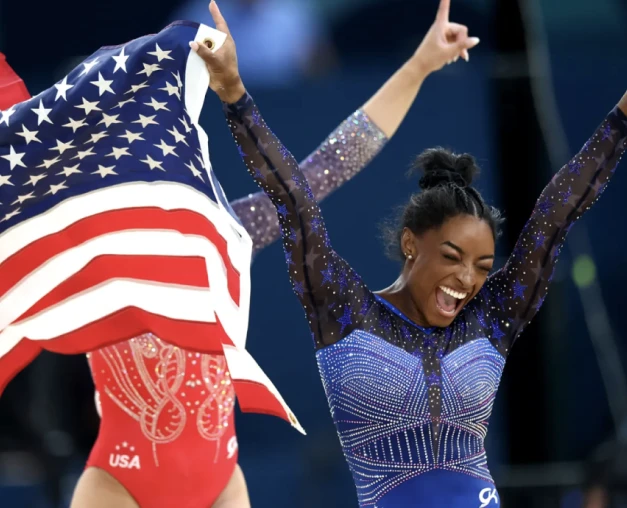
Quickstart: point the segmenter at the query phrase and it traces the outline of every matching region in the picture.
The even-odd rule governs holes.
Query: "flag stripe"
[[[190,257],[150,256],[134,256],[104,255],[96,258],[90,262],[81,270],[59,285],[40,300],[16,321],[17,322],[32,316],[73,296],[105,282],[110,279],[130,279],[152,281],[159,283],[209,288],[205,259],[199,256]]]

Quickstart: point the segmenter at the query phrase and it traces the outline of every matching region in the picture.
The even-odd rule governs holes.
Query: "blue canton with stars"
[[[243,159],[251,174],[277,207],[292,286],[304,309],[312,331],[319,368],[336,428],[354,479],[360,506],[412,507],[419,498],[421,505],[459,508],[477,505],[477,492],[494,490],[484,446],[487,424],[506,359],[516,339],[541,307],[567,230],[595,200],[598,193],[588,191],[607,184],[627,144],[627,117],[615,108],[582,150],[554,176],[542,193],[505,266],[489,276],[481,291],[460,310],[448,328],[420,327],[379,294],[373,292],[351,266],[333,248],[319,208],[295,160],[267,126],[249,94],[224,109],[236,143],[247,156]],[[455,483],[455,500],[451,500],[448,485]]]
[[[0,113],[0,233],[26,219],[39,215],[65,199],[101,188],[137,181],[160,181],[175,182],[194,187],[215,201],[225,199],[222,194],[215,195],[210,184],[196,129],[185,107],[184,78],[190,49],[187,42],[195,37],[199,25],[179,21],[155,35],[143,37],[117,47],[104,47],[80,64],[58,83],[34,97]]]

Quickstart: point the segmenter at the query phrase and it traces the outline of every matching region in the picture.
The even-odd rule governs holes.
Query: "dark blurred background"
[[[334,246],[374,288],[387,286],[400,268],[384,258],[377,227],[415,188],[403,176],[412,156],[429,146],[442,145],[475,154],[484,169],[480,185],[489,201],[504,209],[509,222],[499,250],[502,264],[549,176],[581,146],[627,88],[627,3],[623,0],[572,0],[562,2],[533,0],[452,0],[451,20],[465,24],[482,40],[468,63],[460,61],[429,78],[402,128],[370,167],[327,200],[322,206]],[[626,386],[624,373],[627,324],[622,315],[627,278],[624,197],[627,186],[624,163],[602,200],[575,227],[564,250],[547,303],[512,351],[497,400],[487,444],[490,465],[505,507],[574,507],[599,508],[624,506],[623,487],[627,474]],[[237,41],[242,75],[271,127],[298,158],[304,158],[342,120],[357,108],[413,53],[434,17],[438,0],[220,0],[220,6]],[[289,285],[279,244],[262,251],[252,266],[253,292],[248,346],[276,384],[309,433],[304,438],[275,418],[237,414],[241,461],[255,507],[356,507],[355,491],[336,436],[317,371],[306,322]],[[98,420],[93,401],[93,386],[85,358],[43,354],[11,384],[0,401],[0,507],[63,507],[68,501],[97,432]],[[109,0],[91,3],[84,0],[0,0],[0,48],[33,95],[50,86],[101,45],[118,44],[161,29],[174,19],[210,22],[205,0]],[[212,161],[222,185],[232,199],[256,190],[237,154],[216,98],[209,93],[201,123],[209,134]]]

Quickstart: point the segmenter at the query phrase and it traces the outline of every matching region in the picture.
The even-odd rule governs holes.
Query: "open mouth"
[[[454,316],[461,306],[463,302],[469,294],[456,291],[446,286],[439,286],[436,290],[436,305],[438,309],[444,316],[449,317]]]

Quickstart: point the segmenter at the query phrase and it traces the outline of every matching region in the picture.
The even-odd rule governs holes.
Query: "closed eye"
[[[492,267],[478,266],[478,268],[486,273],[490,273],[490,272],[492,269]]]
[[[447,259],[455,262],[459,262],[459,259],[456,257],[452,255],[447,254],[443,254],[443,257]]]

